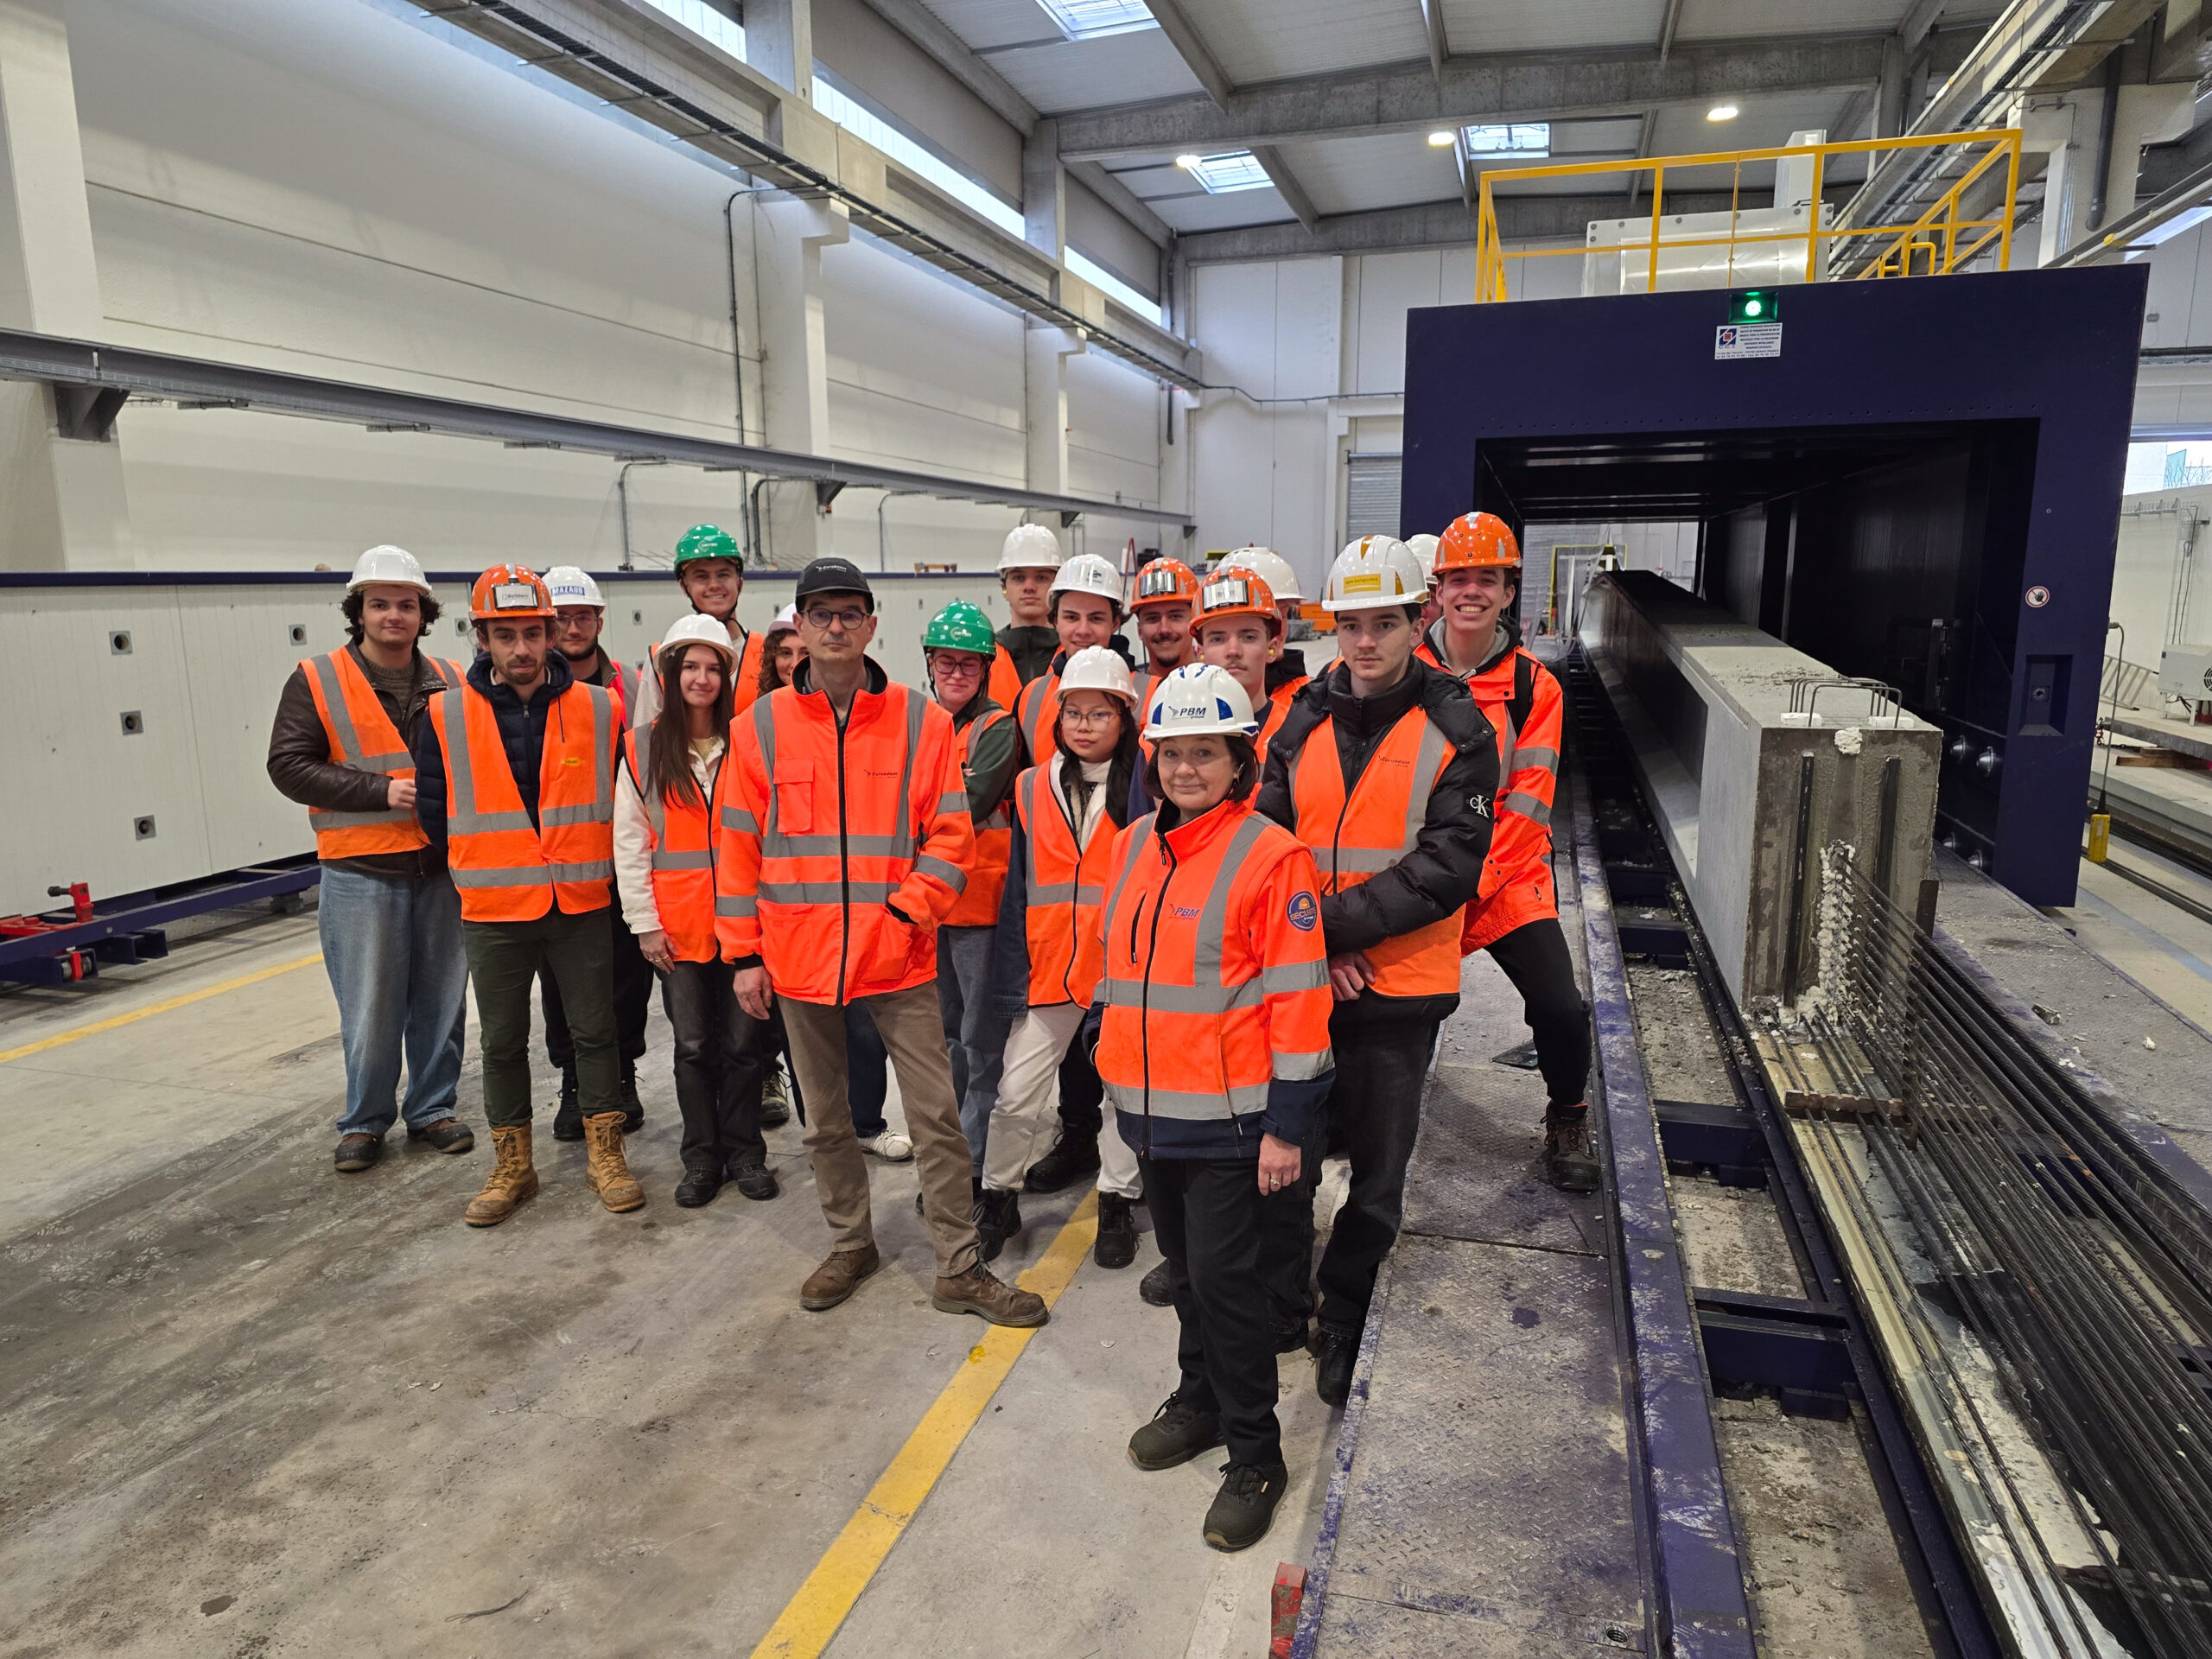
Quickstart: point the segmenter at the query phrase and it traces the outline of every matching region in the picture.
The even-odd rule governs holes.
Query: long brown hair
[[[660,708],[645,745],[648,787],[658,788],[666,802],[692,807],[703,807],[705,802],[691,768],[688,716],[681,690],[682,670],[690,648],[700,642],[691,641],[677,652],[658,652],[655,664],[661,690]],[[713,724],[726,735],[734,711],[734,688],[728,658],[716,652],[714,658],[721,672],[721,685],[714,709]]]

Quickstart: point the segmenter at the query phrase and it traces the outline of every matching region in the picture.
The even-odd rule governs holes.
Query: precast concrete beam
[[[761,368],[766,440],[771,447],[810,454],[828,454],[830,445],[822,248],[849,240],[851,223],[842,202],[772,197],[755,200],[754,242],[763,350]],[[820,507],[816,489],[806,484],[788,482],[770,487],[766,518],[770,555],[779,565],[804,564],[820,551]]]
[[[1024,332],[1027,483],[1033,491],[1064,494],[1068,475],[1068,418],[1066,359],[1087,350],[1087,338],[1078,331],[1032,324]]]

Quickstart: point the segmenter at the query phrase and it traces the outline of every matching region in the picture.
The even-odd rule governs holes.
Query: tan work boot
[[[875,1272],[880,1265],[880,1255],[873,1243],[858,1250],[833,1252],[801,1287],[801,1305],[809,1311],[823,1311],[835,1306],[849,1298],[861,1281]]]
[[[518,1205],[538,1192],[538,1179],[532,1163],[531,1126],[527,1123],[491,1128],[497,1161],[482,1190],[467,1206],[464,1217],[468,1225],[482,1227],[493,1226],[507,1219]]]
[[[597,1192],[607,1211],[620,1213],[643,1207],[647,1200],[643,1187],[628,1170],[624,1147],[624,1112],[618,1110],[585,1118],[588,1152],[587,1184]]]
[[[979,1262],[966,1273],[954,1277],[938,1277],[933,1284],[932,1306],[944,1312],[976,1314],[995,1325],[1019,1327],[1039,1326],[1047,1322],[1050,1315],[1041,1297],[1000,1281]]]

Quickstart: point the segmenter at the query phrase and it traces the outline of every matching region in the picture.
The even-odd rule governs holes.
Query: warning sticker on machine
[[[1782,323],[1725,324],[1717,327],[1714,354],[1716,360],[1768,358],[1778,358],[1782,353]]]

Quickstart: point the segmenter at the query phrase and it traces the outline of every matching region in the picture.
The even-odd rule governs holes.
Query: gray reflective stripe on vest
[[[453,809],[448,817],[448,836],[536,830],[526,809],[487,812],[476,810],[476,787],[467,738],[464,695],[439,700],[439,716],[445,741]],[[594,755],[596,798],[584,805],[541,809],[541,822],[545,828],[613,821],[612,766],[601,758],[607,753],[602,746]],[[594,740],[604,746],[612,737],[612,702],[601,688],[585,687],[594,706]]]
[[[591,816],[573,818],[559,817],[550,820],[556,823],[613,822],[614,801],[614,774],[618,753],[613,747],[619,738],[613,715],[613,697],[603,688],[588,685],[583,687],[592,704],[594,718],[594,794]],[[555,809],[556,813],[566,813],[573,809]]]
[[[1109,949],[1106,996],[1113,1006],[1149,1007],[1165,1012],[1217,1014],[1261,1004],[1267,992],[1264,974],[1230,986],[1223,980],[1228,895],[1253,847],[1269,828],[1271,822],[1254,813],[1237,828],[1218,865],[1220,878],[1214,882],[1198,914],[1193,952],[1192,983],[1185,986],[1149,979],[1150,962],[1145,976],[1131,976],[1120,971]]]
[[[771,785],[771,802],[767,823],[760,829],[762,858],[861,856],[912,858],[917,848],[909,804],[913,763],[927,705],[917,694],[907,693],[907,736],[896,798],[899,804],[899,830],[888,836],[847,835],[841,839],[836,833],[788,835],[780,829],[780,810],[774,788],[776,754],[774,724],[766,696],[754,702],[754,725]],[[842,799],[843,779],[839,776],[836,783]],[[726,807],[725,827],[740,827],[732,823]],[[964,792],[957,810],[966,810]]]
[[[650,868],[655,871],[697,870],[710,869],[713,866],[713,855],[710,850],[703,849],[694,851],[668,851],[658,842],[651,857]]]
[[[895,884],[886,882],[762,882],[759,884],[758,897],[760,901],[780,905],[836,906],[848,900],[857,905],[885,905],[896,890]]]
[[[1514,790],[1498,799],[1497,804],[1501,812],[1514,812],[1540,825],[1548,827],[1553,807],[1531,792]]]
[[[757,916],[757,898],[753,895],[723,896],[718,894],[715,903],[715,913],[718,917],[736,918],[750,918]]]
[[[1192,979],[1197,986],[1216,987],[1223,984],[1223,963],[1229,893],[1254,846],[1272,823],[1255,811],[1249,815],[1236,830],[1218,867],[1221,877],[1213,883],[1198,919]]]
[[[1182,1014],[1223,1014],[1238,1008],[1258,1007],[1265,998],[1262,984],[1257,977],[1232,987],[1207,984],[1191,986],[1152,982],[1148,986],[1141,979],[1109,976],[1103,988],[1107,1006]]]
[[[1559,763],[1559,755],[1556,749],[1537,746],[1518,747],[1514,751],[1512,770],[1540,767],[1555,772]]]
[[[543,808],[540,814],[541,827],[548,829],[591,823],[611,823],[613,816],[612,803],[595,801],[578,805]]]
[[[1024,840],[1026,861],[1024,874],[1028,903],[1033,906],[1067,901],[1065,893],[1054,896],[1041,880],[1038,861],[1039,840],[1036,791],[1042,767],[1033,767],[1024,772],[1018,779],[1015,792],[1019,801],[1019,816],[1026,826]]]
[[[1106,918],[1111,918],[1130,877],[1157,833],[1155,812],[1137,822],[1135,835],[1132,837],[1130,853],[1113,882],[1107,903]],[[1109,937],[1106,941],[1107,969],[1109,978],[1113,971],[1114,942]]]
[[[453,869],[451,873],[457,888],[498,888],[537,886],[550,883],[575,883],[609,879],[613,874],[612,860],[500,869]]]
[[[1497,734],[1502,766],[1501,778],[1509,777],[1517,763],[1517,736],[1510,707],[1501,704],[1495,711],[1495,728]],[[1483,712],[1488,716],[1492,712],[1485,708]]]
[[[1274,1076],[1277,1080],[1297,1082],[1311,1081],[1332,1070],[1334,1065],[1332,1048],[1325,1047],[1322,1050],[1304,1053],[1287,1053],[1278,1051],[1274,1056]]]
[[[666,845],[664,793],[656,786],[649,769],[641,772],[637,763],[637,745],[634,741],[626,747],[625,760],[655,839],[649,868],[654,871],[712,869],[715,857],[711,848],[685,852],[670,851]],[[704,798],[710,803],[719,770],[719,762],[709,768],[709,782]],[[724,823],[728,823],[734,809],[723,808]],[[650,723],[643,734],[649,745],[652,728]]]
[[[963,893],[967,881],[967,873],[958,866],[931,855],[923,855],[913,865],[914,873],[931,876],[944,883],[956,893]]]
[[[335,662],[336,652],[309,659],[308,664],[322,693],[323,702],[343,753],[336,763],[361,772],[385,775],[412,768],[414,762],[406,748],[368,753],[356,728]],[[412,813],[403,813],[395,817],[365,817],[352,820],[358,823],[378,823],[410,820]]]
[[[969,813],[968,794],[963,790],[945,793],[940,796],[936,804],[935,811],[938,816],[949,816]]]
[[[1265,1109],[1269,1085],[1264,1083],[1230,1089],[1221,1094],[1204,1094],[1144,1088],[1105,1082],[1104,1093],[1118,1111],[1141,1116],[1148,1110],[1152,1116],[1185,1121],[1219,1120],[1227,1112],[1243,1116]]]
[[[312,828],[318,830],[396,823],[411,823],[416,822],[415,814],[410,810],[390,810],[380,812],[340,812],[310,807],[308,812]]]
[[[760,823],[753,813],[743,809],[725,805],[721,810],[721,825],[724,830],[733,832],[757,836],[760,834]]]
[[[1323,988],[1329,983],[1326,962],[1318,958],[1313,961],[1279,964],[1264,969],[1258,982],[1267,995],[1289,994]]]

